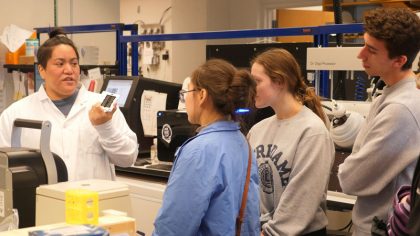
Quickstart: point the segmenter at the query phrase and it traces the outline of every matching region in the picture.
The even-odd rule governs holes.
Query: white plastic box
[[[126,212],[130,217],[131,213],[131,202],[129,194],[129,189],[128,185],[120,182],[103,180],[92,179],[90,180],[68,182],[64,182],[50,185],[43,185],[37,188],[36,193],[36,226],[56,223],[65,222],[65,192],[69,189],[86,189],[98,192],[99,200],[98,199],[99,207],[99,215],[101,215],[101,211],[111,209]]]

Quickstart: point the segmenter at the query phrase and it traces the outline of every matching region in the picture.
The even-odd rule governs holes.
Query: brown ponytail
[[[251,77],[249,72],[244,70],[238,70],[228,62],[220,59],[210,59],[194,71],[191,77],[191,82],[198,88],[203,88],[207,90],[211,98],[216,109],[224,115],[229,115],[232,120],[239,121],[239,118],[236,114],[236,110],[240,108],[248,108],[253,106],[256,89],[255,81]]]
[[[281,48],[276,48],[274,49],[270,49],[260,54],[251,61],[251,65],[257,63],[263,66],[266,74],[269,76],[272,81],[282,84],[286,84],[289,91],[297,100],[301,102],[315,113],[327,126],[327,118],[323,112],[319,96],[315,95],[315,90],[311,87],[307,86],[302,76],[300,67],[293,55],[286,50]]]
[[[311,109],[317,116],[319,116],[326,126],[328,125],[327,117],[324,112],[322,108],[320,97],[315,94],[315,89],[312,87],[308,87],[307,86],[305,95],[303,99],[303,104],[307,107]]]
[[[232,119],[236,120],[236,110],[240,108],[249,108],[254,106],[254,102],[256,91],[256,85],[249,72],[245,70],[237,70],[232,82],[226,94],[227,98],[228,98],[228,102],[226,106],[225,114],[230,113]]]

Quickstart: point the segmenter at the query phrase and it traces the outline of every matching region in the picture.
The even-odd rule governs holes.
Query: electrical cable
[[[145,233],[138,230],[137,229],[136,234],[138,236],[145,236]]]
[[[366,87],[366,83],[362,76],[357,76],[355,82],[355,100],[357,101],[361,101],[365,100]]]
[[[143,27],[144,24],[145,26],[145,22],[139,19],[139,20],[134,21],[133,24],[134,24],[141,23],[139,24]]]
[[[336,25],[337,24],[341,24],[343,23],[342,18],[342,9],[340,0],[333,0],[334,19]],[[343,42],[343,34],[336,34],[337,47],[338,46],[342,46]]]
[[[334,89],[333,99],[342,100],[346,100],[345,80],[345,72],[343,71],[338,71],[337,74],[336,86]]]
[[[167,8],[163,11],[163,12],[160,19],[159,24],[160,26],[162,23],[162,21],[165,15],[172,7],[171,6]]]
[[[343,71],[338,71],[337,74],[337,84],[335,89],[334,90],[333,98],[336,99],[342,100],[346,99],[346,94],[345,77],[345,72]],[[342,14],[342,10],[341,1],[339,0],[333,0],[334,21],[335,24],[343,24]],[[337,32],[336,37],[336,42],[338,47],[342,47],[344,39],[343,38],[343,34]]]
[[[323,104],[321,104],[322,107],[330,111],[334,110],[330,107]]]
[[[350,227],[351,229],[352,224],[352,220],[350,220],[348,224],[341,228],[337,229],[332,229],[332,231],[343,231],[349,228]]]

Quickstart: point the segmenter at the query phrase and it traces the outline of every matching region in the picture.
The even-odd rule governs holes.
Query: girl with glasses
[[[235,122],[236,118],[235,111],[239,108],[243,108],[252,105],[255,92],[255,85],[248,72],[236,70],[231,64],[222,60],[209,60],[194,71],[187,90],[180,92],[181,100],[185,100],[189,123],[201,125],[197,135],[187,141],[178,149],[169,180],[164,194],[162,206],[155,221],[155,228],[154,235],[234,235],[236,218],[240,210],[243,193],[247,194],[245,212],[242,226],[240,231],[242,235],[260,235],[259,220],[258,176],[255,157],[251,155],[245,136],[241,133],[239,125]],[[244,191],[249,157],[251,158],[249,186],[248,191]]]

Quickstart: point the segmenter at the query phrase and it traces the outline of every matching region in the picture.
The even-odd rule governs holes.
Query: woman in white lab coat
[[[79,55],[73,42],[60,30],[50,32],[50,37],[38,50],[37,57],[39,64],[38,68],[44,83],[37,92],[10,105],[0,116],[0,147],[11,147],[11,133],[14,120],[18,118],[37,120],[47,120],[51,122],[52,126],[50,147],[51,151],[59,155],[67,166],[69,180],[77,180],[93,178],[106,179],[115,179],[114,164],[120,166],[131,166],[137,157],[138,147],[135,133],[130,130],[120,110],[116,107],[110,112],[105,112],[100,105],[100,95],[86,90],[80,83],[80,76]],[[22,129],[21,141],[22,147],[39,148],[39,142],[40,130]]]

